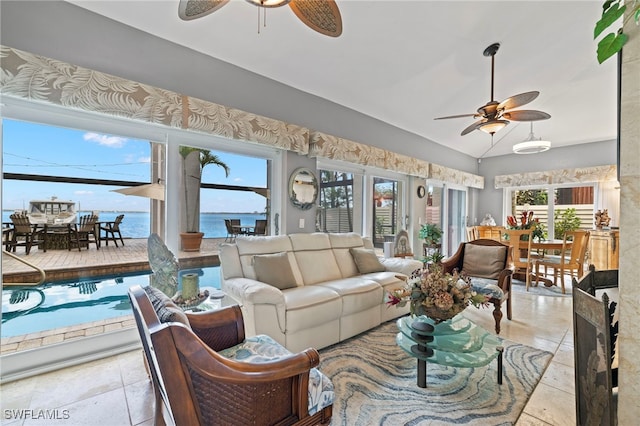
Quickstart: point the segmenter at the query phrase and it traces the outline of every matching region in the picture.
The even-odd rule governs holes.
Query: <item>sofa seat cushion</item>
[[[504,299],[505,294],[503,290],[497,285],[497,281],[492,279],[476,277],[471,277],[472,290],[479,294],[484,294],[488,295],[493,298],[500,300]]]
[[[422,268],[424,264],[420,261],[411,259],[393,258],[381,258],[380,261],[384,265],[386,270],[394,272],[399,272],[407,276],[411,276],[413,272]]]
[[[319,324],[332,321],[340,318],[342,311],[342,305],[343,301],[338,293],[332,289],[321,286],[304,286],[285,290],[282,292],[285,300],[286,314],[286,333],[293,332],[315,327]]]
[[[239,362],[256,363],[263,363],[275,361],[292,354],[291,352],[267,335],[257,335],[248,338],[243,342],[235,346],[220,351],[219,354],[225,357]],[[312,415],[326,407],[330,406],[334,400],[334,390],[333,385],[329,378],[316,368],[312,368],[309,373],[308,404],[309,415]]]
[[[386,287],[390,285],[399,286],[405,281],[400,277],[406,277],[408,278],[405,274],[396,272],[388,271],[378,272],[365,274],[360,277],[375,281],[383,287]]]
[[[383,299],[382,287],[377,282],[361,277],[351,277],[330,281],[323,283],[319,286],[331,289],[340,295],[342,299],[342,316],[360,312],[370,308],[381,304]]]

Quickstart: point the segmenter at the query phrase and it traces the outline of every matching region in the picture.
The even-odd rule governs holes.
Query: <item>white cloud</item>
[[[97,142],[100,145],[117,148],[123,147],[127,140],[127,139],[122,137],[105,135],[92,132],[88,132],[83,135],[84,140],[87,141]]]
[[[139,163],[150,163],[151,161],[151,157],[147,156],[145,157],[139,157],[137,161]]]
[[[237,177],[239,178],[234,178],[233,181],[236,182],[242,182],[243,180],[244,179]]]
[[[93,195],[94,193],[93,191],[81,190],[77,191],[74,191],[74,195]]]

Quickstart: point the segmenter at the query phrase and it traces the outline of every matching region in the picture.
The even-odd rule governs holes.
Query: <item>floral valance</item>
[[[411,157],[337,137],[314,131],[310,131],[309,157],[321,157],[381,168],[418,177],[437,180],[449,183],[453,183],[475,188],[484,188],[484,178],[479,176],[431,163]]]
[[[617,180],[617,169],[615,165],[604,165],[598,166],[570,169],[566,169],[505,175],[500,175],[495,177],[495,189],[511,187],[545,185],[571,183],[582,183],[612,181]]]
[[[484,189],[484,177],[435,164],[431,162],[430,167],[430,171],[429,178],[448,183],[452,183],[468,187],[480,189]]]
[[[46,102],[74,109],[78,109],[157,124],[217,135],[230,139],[263,144],[304,154],[308,153],[308,128],[269,118],[169,91],[25,52],[5,46],[0,46],[1,71],[0,95]]]

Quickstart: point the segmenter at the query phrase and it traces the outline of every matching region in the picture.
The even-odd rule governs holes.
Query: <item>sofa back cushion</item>
[[[506,268],[507,246],[487,246],[475,245],[467,242],[464,247],[463,264],[462,271],[468,275],[477,277],[495,279],[499,277],[501,271]]]
[[[355,248],[363,248],[363,239],[359,234],[353,233],[329,233],[329,238],[342,278],[352,277],[360,274],[359,270],[353,257],[350,252],[350,249]]]
[[[292,252],[293,249],[289,238],[285,235],[279,236],[247,236],[237,237],[236,242],[237,249],[244,278],[257,279],[256,273],[254,267],[254,255],[260,255],[282,253],[287,253],[292,271],[298,285],[302,285],[303,281],[298,264]],[[225,261],[221,257],[221,262]]]
[[[257,280],[269,284],[281,290],[297,287],[297,283],[293,273],[287,251],[275,254],[254,255],[254,269]]]
[[[336,280],[342,278],[340,269],[334,255],[328,235],[323,233],[312,233],[310,234],[293,234],[289,235],[294,252],[297,264],[299,265],[304,285],[310,285],[322,282]]]
[[[236,244],[223,243],[219,247],[219,256],[221,268],[221,273],[224,280],[238,277],[244,277],[237,246]]]

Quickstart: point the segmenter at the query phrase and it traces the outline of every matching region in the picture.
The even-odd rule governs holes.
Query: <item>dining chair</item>
[[[118,247],[117,237],[124,247],[124,242],[122,237],[121,232],[119,227],[125,215],[121,214],[116,217],[115,221],[111,222],[106,222],[99,227],[101,235],[100,236],[100,241],[105,241],[105,244],[107,247],[110,240]],[[104,231],[104,235],[102,235],[102,231]]]
[[[536,284],[540,274],[540,266],[544,267],[544,275],[546,276],[549,268],[553,269],[554,279],[554,285],[557,285],[558,275],[560,275],[561,281],[561,288],[563,295],[565,292],[565,273],[579,280],[584,274],[584,266],[588,244],[590,236],[590,231],[578,230],[576,231],[567,231],[564,236],[563,241],[563,246],[560,255],[548,255],[536,262]]]
[[[27,215],[19,213],[9,215],[13,225],[13,228],[10,232],[10,241],[6,244],[7,250],[15,252],[17,246],[24,246],[27,255],[30,254],[31,248],[35,245],[41,245],[44,251],[46,251],[46,228],[37,224],[31,224]]]
[[[68,248],[70,251],[74,245],[81,251],[81,247],[85,246],[89,248],[91,243],[95,244],[97,249],[99,250],[100,246],[99,236],[97,235],[96,228],[96,223],[98,220],[98,215],[83,215],[80,219],[79,223],[69,224],[68,229]]]
[[[532,229],[518,230],[505,229],[502,231],[507,237],[506,241],[510,246],[511,258],[511,262],[514,268],[514,274],[525,274],[525,281],[526,289],[528,292],[531,282],[531,275],[533,271],[533,266],[531,257]],[[526,243],[524,245],[520,244],[522,240]]]
[[[473,241],[479,238],[479,234],[478,230],[476,226],[472,226],[470,227],[466,227],[466,236],[467,242]]]

